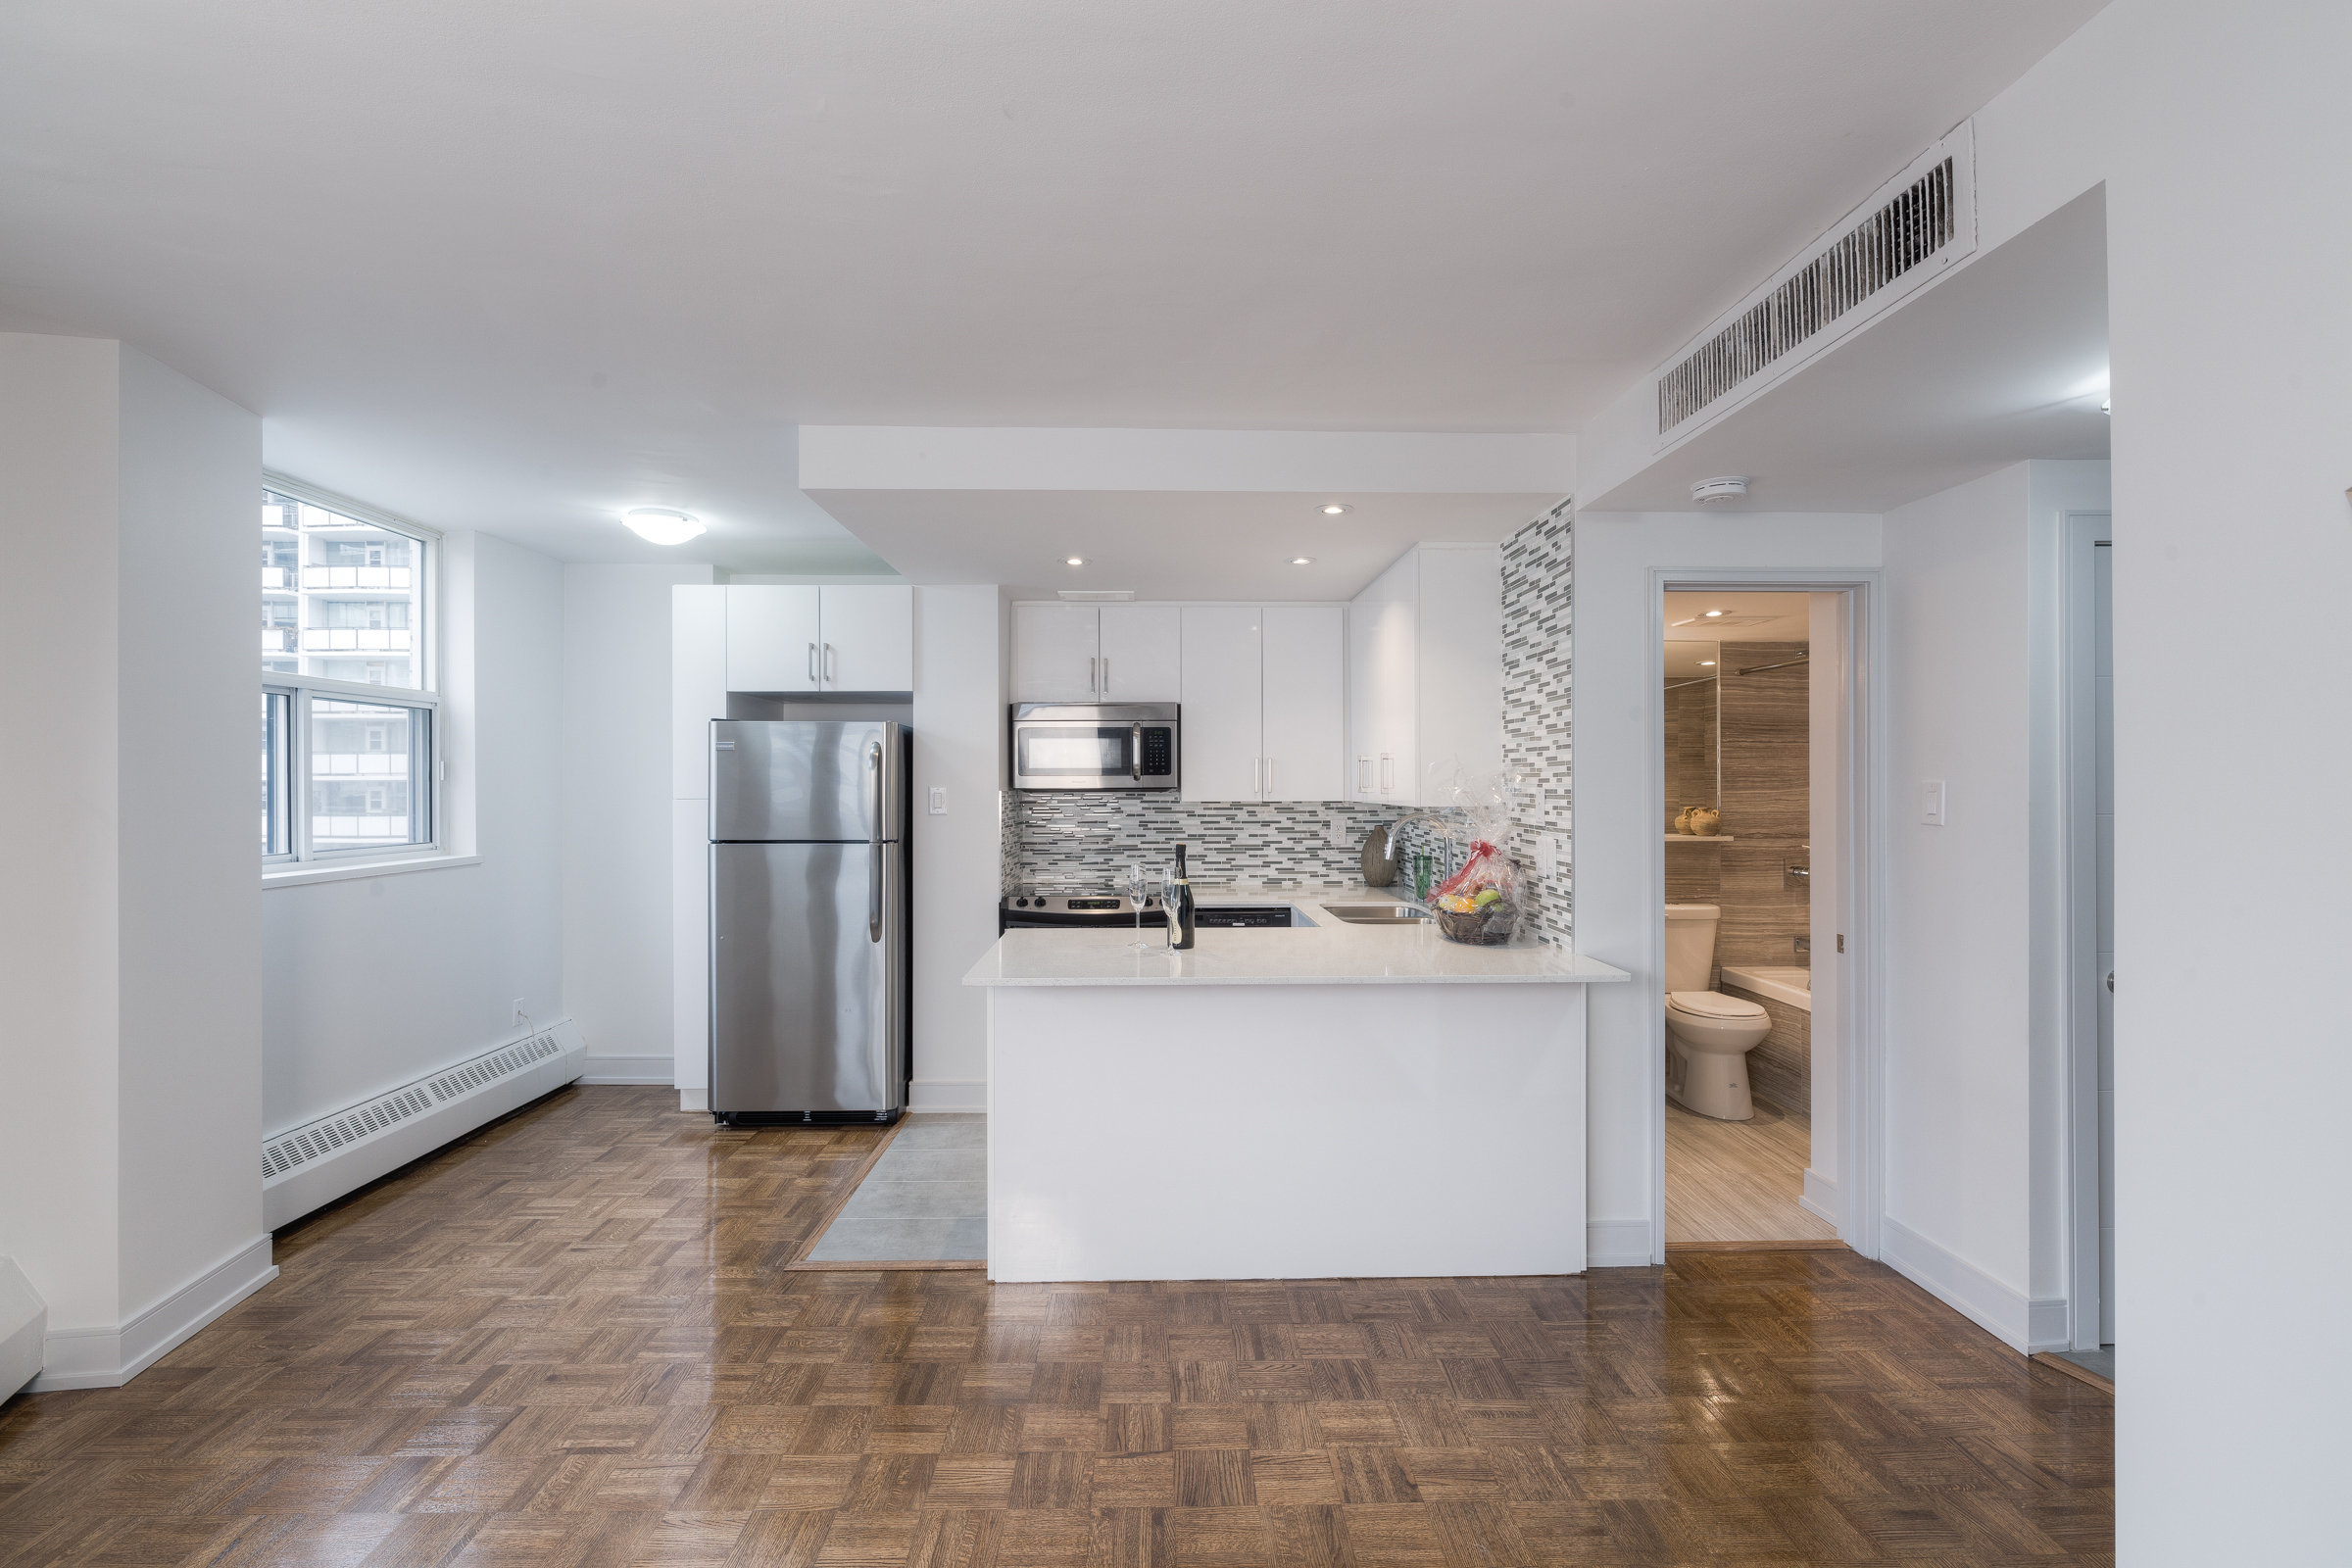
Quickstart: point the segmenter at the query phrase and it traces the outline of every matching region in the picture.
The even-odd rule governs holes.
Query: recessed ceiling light
[[[1312,558],[1298,557],[1291,559],[1289,564],[1295,566],[1301,566],[1312,564]]]
[[[624,514],[622,519],[625,525],[647,541],[662,545],[675,545],[707,532],[706,525],[688,514],[668,509],[639,508]]]
[[[1325,505],[1320,509],[1326,515],[1337,515],[1347,514],[1352,510],[1349,505],[1334,503]]]
[[[1084,558],[1073,556],[1065,559],[1065,564],[1072,566],[1077,566],[1085,564]]]
[[[1711,661],[1701,661],[1697,663],[1699,667],[1713,667],[1717,662]]]
[[[1719,617],[1725,614],[1725,612],[1718,610],[1711,610],[1703,612],[1704,616],[1710,618]]]

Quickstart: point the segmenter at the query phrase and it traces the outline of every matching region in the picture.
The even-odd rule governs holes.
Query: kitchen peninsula
[[[1306,923],[1286,929],[1202,929],[1191,952],[1136,951],[1129,930],[1007,931],[963,980],[989,989],[989,1276],[1004,1281],[1566,1274],[1585,1264],[1585,985],[1626,981],[1627,973],[1551,946],[1459,946],[1417,920],[1349,923],[1332,910],[1395,901],[1384,893],[1229,888],[1205,892],[1202,903],[1287,901]]]

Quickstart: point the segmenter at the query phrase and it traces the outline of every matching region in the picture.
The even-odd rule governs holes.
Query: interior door
[[[1102,605],[1100,612],[1100,681],[1102,701],[1116,703],[1180,702],[1182,689],[1181,610],[1174,605]]]
[[[1346,650],[1344,610],[1335,607],[1270,608],[1262,612],[1263,799],[1284,801],[1332,801],[1346,798]],[[1189,703],[1186,715],[1188,743],[1191,723]]]
[[[2097,1009],[2098,1084],[2097,1152],[2099,1215],[2100,1339],[2103,1347],[2116,1344],[2114,1111],[2116,1068],[2113,976],[2116,964],[2114,910],[2115,841],[2111,542],[2102,536],[2090,549],[2094,607],[2096,888],[2096,977],[2093,982]]]
[[[855,586],[830,585],[820,588],[819,677],[823,690],[853,692],[907,692],[913,687],[911,586],[892,585]]]
[[[1262,795],[1261,612],[1255,608],[1190,607],[1182,610],[1182,794],[1187,801],[1256,800]]]
[[[755,584],[728,586],[726,623],[727,690],[746,692],[802,692],[819,689],[820,620],[820,590],[814,586]]]
[[[1100,656],[1097,607],[1091,605],[1022,604],[1014,606],[1011,670],[1011,699],[1015,702],[1099,702]]]
[[[897,1104],[892,1083],[894,1008],[891,941],[874,939],[874,899],[891,897],[889,863],[896,847],[858,843],[732,843],[711,845],[712,984],[710,1109],[717,1113],[880,1111]]]

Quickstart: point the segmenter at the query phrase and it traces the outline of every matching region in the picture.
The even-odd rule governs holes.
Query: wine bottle
[[[1197,931],[1196,902],[1189,881],[1186,864],[1187,846],[1180,842],[1175,847],[1175,870],[1177,890],[1175,914],[1177,935],[1172,947],[1178,950],[1189,950],[1195,947]]]

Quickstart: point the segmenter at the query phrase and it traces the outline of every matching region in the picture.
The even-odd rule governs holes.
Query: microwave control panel
[[[1146,726],[1143,731],[1142,771],[1146,776],[1165,776],[1173,772],[1172,734],[1169,728]]]

